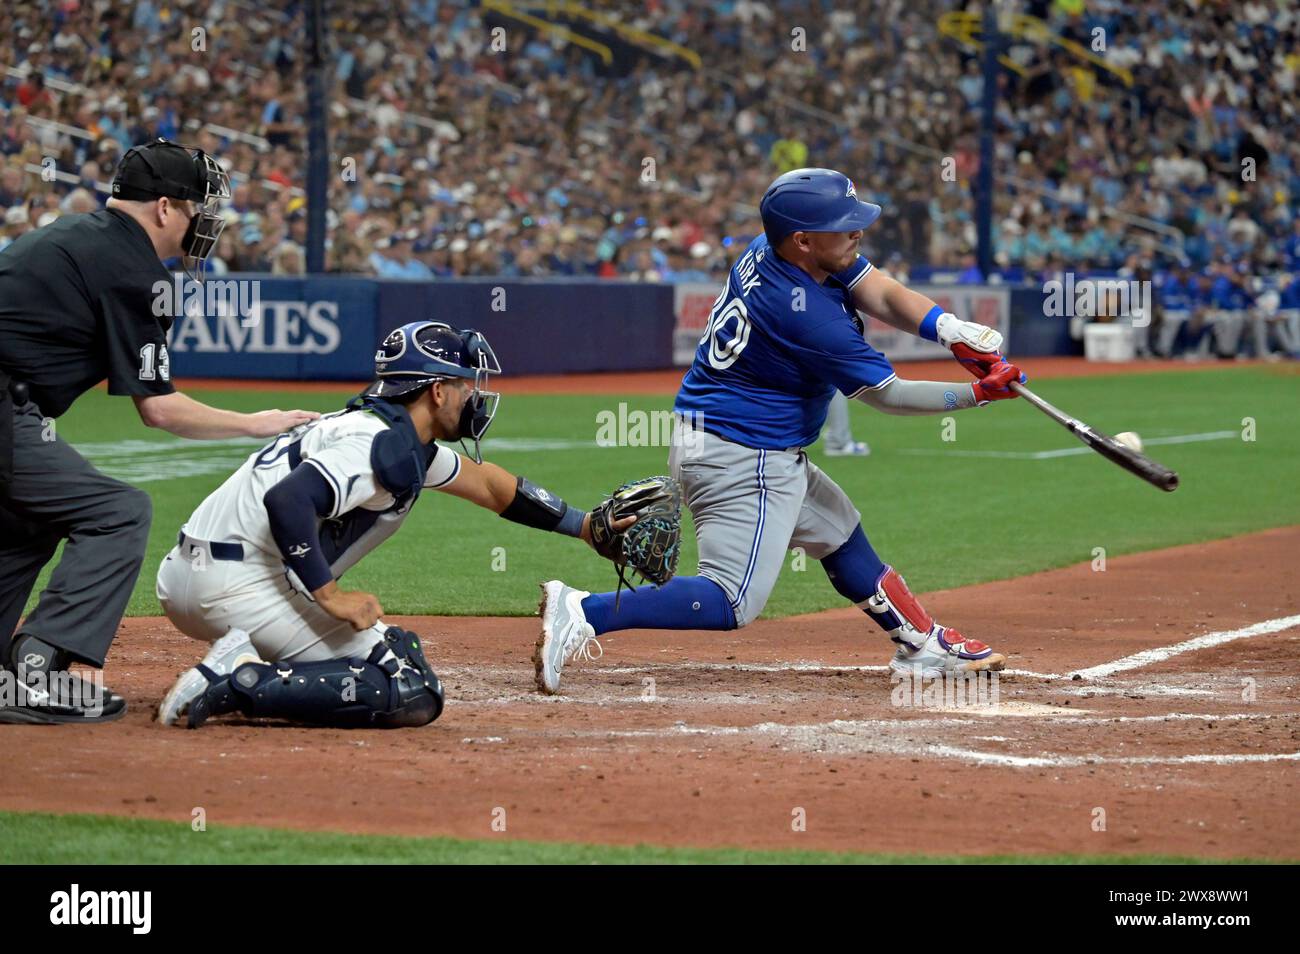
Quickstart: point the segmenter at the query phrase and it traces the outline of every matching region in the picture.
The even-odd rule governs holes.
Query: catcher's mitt
[[[614,563],[619,576],[619,594],[623,585],[636,589],[625,573],[629,567],[645,581],[658,585],[668,582],[675,573],[680,551],[680,519],[681,491],[677,482],[667,475],[645,478],[622,485],[591,512],[591,534],[594,547],[599,554]],[[637,515],[636,523],[622,532],[614,531],[613,523],[630,515]]]

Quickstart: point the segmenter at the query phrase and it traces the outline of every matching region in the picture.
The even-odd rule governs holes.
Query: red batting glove
[[[1019,395],[1008,386],[1014,381],[1023,383],[1028,379],[1018,367],[1004,360],[992,368],[989,374],[982,377],[972,385],[977,403],[982,404],[992,401],[1014,398]]]
[[[999,364],[1005,363],[1006,359],[1000,351],[985,352],[976,350],[963,342],[954,342],[950,348],[954,356],[974,377],[983,378],[991,374]]]

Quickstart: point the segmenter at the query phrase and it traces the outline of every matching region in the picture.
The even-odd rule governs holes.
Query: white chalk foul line
[[[1262,763],[1282,761],[1300,761],[1300,752],[1284,753],[1191,754],[1178,756],[1112,757],[1098,755],[1076,756],[1020,756],[963,749],[951,746],[931,745],[925,749],[930,754],[946,758],[953,758],[982,764],[1021,768],[1046,767],[1076,767],[1095,764],[1120,765],[1236,764],[1245,763]]]
[[[110,442],[81,442],[74,446],[108,475],[136,484],[166,479],[232,472],[242,464],[250,451],[265,442],[248,438],[199,441],[178,438],[170,440],[129,440]],[[931,448],[901,448],[898,452],[902,454],[1029,460],[1044,460],[1092,453],[1089,448],[1080,445],[1041,451],[964,450]],[[597,448],[597,441],[559,438],[518,438],[502,437],[485,440],[485,450],[492,453],[521,453]],[[1155,437],[1145,440],[1146,445],[1176,444],[1237,438],[1238,431],[1217,431],[1195,434]]]
[[[734,735],[752,732],[817,734],[892,731],[915,731],[919,729],[933,729],[968,728],[987,718],[989,713],[996,715],[996,707],[983,708],[931,710],[936,716],[901,719],[836,720],[817,723],[786,723],[764,722],[749,726],[691,726],[680,722],[668,727],[633,729],[602,729],[570,730],[570,734],[612,738],[633,737],[667,737],[681,735]],[[1077,715],[1064,711],[1055,714],[1041,713],[1041,718],[1070,725],[1091,726],[1119,723],[1139,723],[1190,720],[1194,721],[1221,722],[1268,720],[1290,717],[1291,713],[1174,713],[1138,716]]]
[[[836,665],[811,662],[802,662],[783,664],[717,663],[697,662],[663,662],[611,667],[592,667],[595,672],[624,675],[653,670],[731,671],[764,673],[803,672],[843,672],[882,673],[889,671],[889,667],[882,665]],[[1136,683],[1110,687],[1095,685],[1065,690],[1073,695],[1095,694],[1128,695],[1210,696],[1214,695],[1214,690],[1160,685],[1151,683]],[[1021,669],[1004,669],[997,674],[1002,677],[1016,677],[1047,682],[1070,679],[1070,674],[1046,673]]]
[[[168,479],[216,474],[230,474],[242,465],[250,453],[267,442],[259,439],[237,438],[203,441],[176,438],[159,440],[128,440],[108,442],[80,442],[73,446],[105,473],[135,485]],[[485,452],[531,452],[595,448],[595,441],[535,438],[496,438],[485,441]]]
[[[1212,647],[1239,639],[1283,631],[1300,625],[1300,614],[1264,621],[1234,630],[1213,632],[1176,643],[1143,651],[1111,662],[1079,670],[1072,674],[1048,673],[1016,669],[1005,669],[1000,675],[1045,681],[1091,681],[1154,664],[1184,653]],[[726,662],[665,661],[606,667],[591,667],[593,671],[608,675],[626,675],[654,670],[727,671],[766,673],[797,672],[830,672],[879,673],[889,672],[889,666],[828,664],[814,661],[797,661],[773,664]],[[1089,694],[1213,695],[1213,690],[1179,687],[1166,687],[1151,683],[1128,686],[1088,686],[1071,689],[1073,695]],[[484,702],[499,702],[507,699],[493,699]],[[466,669],[464,675],[469,676],[473,670]]]
[[[954,456],[1025,460],[1046,460],[1094,453],[1091,448],[1083,445],[1040,451],[965,450],[932,448],[914,448],[900,449],[899,453],[907,455],[938,456]],[[1144,440],[1144,446],[1191,443],[1236,438],[1240,437],[1240,431],[1227,430],[1203,433],[1150,438]]]
[[[961,724],[961,720],[941,719],[894,722],[883,720],[838,720],[826,723],[805,724],[763,723],[747,727],[727,726],[689,726],[682,724],[664,728],[623,730],[582,730],[571,735],[598,739],[665,737],[776,736],[796,748],[827,755],[871,754],[904,757],[924,755],[1008,768],[1069,768],[1093,765],[1156,765],[1209,764],[1222,765],[1300,761],[1300,752],[1278,753],[1198,753],[1185,755],[1112,757],[1098,754],[1025,756],[983,751],[942,744],[920,742],[907,738],[891,737],[879,730],[912,731],[922,727]]]
[[[1130,697],[1151,695],[1162,696],[1215,696],[1215,691],[1210,689],[1164,686],[1153,683],[1132,683],[1115,686],[1105,686],[1090,684],[1081,688],[1061,689],[1066,693],[1086,698],[1098,695],[1113,695]]]
[[[1264,621],[1234,630],[1213,632],[1189,639],[1179,643],[1147,650],[1107,663],[1079,670],[1074,674],[1082,679],[1087,680],[1102,678],[1121,672],[1148,666],[1184,653],[1216,646],[1239,639],[1279,632],[1300,625],[1300,615],[1294,615]]]
[[[804,672],[844,672],[881,673],[890,671],[888,665],[858,665],[828,664],[817,662],[798,662],[770,664],[727,662],[650,662],[638,665],[625,665],[614,667],[601,667],[595,671],[612,674],[631,674],[652,669],[755,672],[760,673]],[[1041,673],[1027,670],[1007,669],[999,672],[999,676],[1016,676],[1047,680],[1062,678],[1061,674]]]

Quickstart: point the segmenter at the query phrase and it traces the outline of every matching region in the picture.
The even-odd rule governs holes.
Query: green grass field
[[[103,816],[0,812],[0,864],[85,864],[88,858],[102,864],[496,864],[1169,864],[1208,863],[1196,858],[1156,855],[1096,856],[1042,855],[938,856],[678,848],[648,845],[622,846],[499,840],[469,840],[303,832],[251,827],[215,826],[199,833],[182,823]]]
[[[1136,431],[1147,439],[1232,431],[1233,437],[1148,447],[1149,454],[1181,472],[1183,486],[1171,495],[1156,490],[1090,452],[1039,460],[968,455],[990,452],[1028,452],[1081,447],[1069,434],[1021,401],[954,414],[956,441],[944,441],[942,417],[886,417],[854,401],[854,432],[874,448],[869,459],[825,459],[817,446],[811,456],[842,485],[859,506],[867,534],[883,558],[903,569],[913,590],[922,591],[1000,579],[1090,559],[1096,546],[1112,556],[1300,522],[1300,376],[1281,366],[1198,370],[1045,381],[1037,388],[1043,396],[1106,432]],[[520,615],[535,611],[538,581],[556,576],[584,588],[609,588],[613,578],[607,565],[574,541],[528,530],[445,494],[427,493],[398,535],[347,575],[344,586],[374,591],[390,613]],[[131,615],[158,614],[152,575],[188,515],[257,445],[189,443],[142,427],[128,401],[92,391],[58,422],[59,432],[107,471],[139,482],[153,497],[155,515],[146,564],[130,604]],[[625,479],[666,470],[665,447],[596,447],[597,413],[618,410],[665,411],[671,398],[542,395],[506,397],[485,448],[489,458],[586,507]],[[839,606],[839,599],[813,560],[803,570],[784,573],[764,613],[769,617]],[[197,391],[193,396],[224,407],[250,410],[273,406],[335,410],[349,394],[277,392]],[[687,533],[680,572],[692,573],[697,558],[692,536]],[[1254,419],[1254,441],[1240,438],[1246,418]]]
[[[1164,495],[1089,452],[1038,458],[989,456],[1079,448],[1074,438],[1021,401],[954,415],[956,440],[945,441],[942,417],[887,417],[854,403],[854,429],[874,450],[870,458],[826,460],[817,447],[811,454],[856,500],[869,536],[884,558],[900,567],[918,592],[988,581],[1089,560],[1098,546],[1110,556],[1300,523],[1300,375],[1284,366],[1181,371],[1046,381],[1037,388],[1043,396],[1109,433],[1133,429],[1149,440],[1213,434],[1212,438],[1147,446],[1151,455],[1181,472],[1182,487]],[[188,825],[135,819],[0,812],[0,862],[192,862],[658,863],[1194,862],[1198,859],[1149,856],[1091,858],[1075,856],[928,857],[531,843],[515,841],[394,838],[223,827],[195,834]],[[609,567],[575,541],[526,530],[449,496],[426,493],[402,532],[348,575],[344,585],[376,592],[389,613],[522,615],[535,611],[538,581],[557,576],[587,589],[610,586]],[[128,401],[93,391],[58,423],[59,432],[105,470],[148,489],[156,510],[147,561],[128,612],[158,614],[152,575],[191,510],[257,447],[257,442],[188,443],[142,427]],[[506,396],[486,449],[488,457],[586,507],[627,478],[665,471],[666,447],[596,447],[597,415],[603,411],[666,411],[671,399],[611,396]],[[765,611],[771,617],[838,606],[840,602],[816,563],[784,573]],[[197,391],[193,396],[223,407],[251,410],[274,406],[335,410],[349,394],[277,392]],[[688,531],[680,571],[693,572],[697,551]]]

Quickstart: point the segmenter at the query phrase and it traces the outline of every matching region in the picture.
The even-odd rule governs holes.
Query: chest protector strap
[[[380,485],[393,495],[398,506],[407,504],[419,495],[427,469],[437,449],[435,444],[422,444],[408,413],[404,408],[380,399],[359,396],[349,403],[349,409],[369,412],[387,423],[387,429],[376,436],[372,444],[370,464]]]

